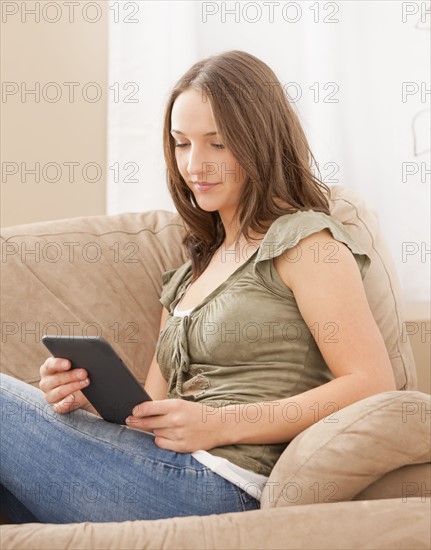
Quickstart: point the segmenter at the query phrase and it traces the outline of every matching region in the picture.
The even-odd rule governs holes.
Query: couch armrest
[[[275,465],[262,494],[261,507],[266,508],[323,502],[336,502],[350,500],[372,483],[388,472],[409,464],[418,464],[431,462],[430,438],[431,426],[430,410],[431,396],[418,391],[388,391],[368,397],[350,405],[322,419],[302,432],[291,441]]]
[[[52,550],[60,548],[77,549],[104,549],[127,550],[192,548],[197,549],[260,549],[264,548],[292,550],[366,549],[408,548],[412,550],[428,548],[430,537],[430,499],[412,498],[406,502],[401,499],[391,499],[297,506],[270,510],[261,510],[204,516],[196,516],[146,521],[127,521],[119,523],[86,523],[61,525],[47,524],[5,525],[0,527],[0,533],[3,547],[9,550],[24,550],[38,548]]]

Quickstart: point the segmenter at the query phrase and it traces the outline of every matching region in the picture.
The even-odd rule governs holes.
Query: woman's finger
[[[87,378],[88,377],[87,372],[83,369],[72,369],[71,371],[56,373],[56,371],[52,374],[43,377],[39,383],[39,388],[46,393],[52,390],[57,387],[64,385],[69,384],[76,381],[78,382]]]
[[[45,393],[45,400],[51,404],[60,402],[69,395],[74,393],[88,386],[90,382],[88,378],[80,381],[76,381],[71,383],[58,386]]]
[[[56,413],[63,414],[69,412],[79,407],[79,403],[76,402],[76,398],[74,394],[70,394],[65,398],[58,403],[53,403],[53,407]]]
[[[137,427],[142,430],[152,430],[157,429],[168,428],[165,415],[145,417],[138,417],[131,415],[126,418],[126,424],[132,427]]]
[[[186,444],[173,438],[171,439],[165,436],[155,434],[154,443],[160,448],[161,448],[181,453],[190,452]]]
[[[67,370],[72,366],[69,360],[63,358],[59,358],[49,357],[42,365],[39,370],[41,378],[45,376],[50,375],[57,372],[61,372]]]

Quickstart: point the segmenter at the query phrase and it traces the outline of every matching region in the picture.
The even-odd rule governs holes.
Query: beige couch
[[[1,525],[1,548],[83,549],[192,548],[282,548],[290,549],[369,548],[430,548],[430,395],[417,389],[417,375],[411,345],[405,330],[404,308],[394,267],[380,233],[376,214],[356,195],[343,186],[333,186],[331,199],[332,214],[343,222],[348,222],[347,229],[372,258],[364,283],[369,303],[386,343],[396,379],[397,390],[369,397],[342,409],[305,430],[292,441],[274,467],[262,497],[261,510],[237,513],[147,521],[108,523]],[[48,355],[41,341],[42,334],[70,334],[100,334],[110,342],[142,384],[154,353],[159,331],[161,308],[159,301],[163,272],[181,265],[187,260],[181,244],[184,228],[178,215],[164,210],[69,219],[4,228],[2,232],[2,287],[1,302],[2,326],[1,370],[38,387],[39,368]],[[421,337],[418,345],[427,345]]]

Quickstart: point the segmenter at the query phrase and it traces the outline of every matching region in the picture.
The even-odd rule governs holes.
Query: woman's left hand
[[[226,444],[222,439],[220,416],[217,412],[217,408],[208,405],[190,402],[182,399],[167,399],[156,401],[146,401],[135,406],[130,417],[126,418],[126,424],[131,428],[154,433],[156,445],[161,448],[183,453],[209,449]]]

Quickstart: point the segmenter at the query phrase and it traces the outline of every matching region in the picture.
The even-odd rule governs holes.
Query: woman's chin
[[[195,197],[195,203],[203,210],[207,212],[211,212],[218,211],[219,209],[219,204],[218,204],[214,201],[207,200],[203,200]]]

